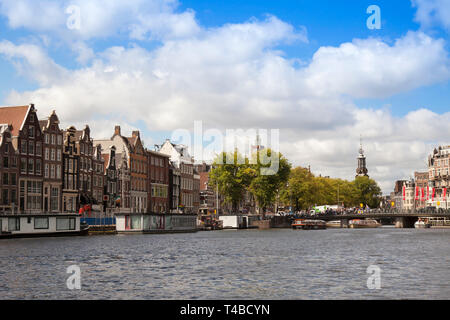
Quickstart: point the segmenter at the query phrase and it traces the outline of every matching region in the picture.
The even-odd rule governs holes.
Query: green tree
[[[218,187],[219,193],[223,196],[226,203],[231,203],[233,211],[237,211],[239,202],[243,199],[245,193],[255,175],[254,169],[249,164],[249,160],[236,151],[231,153],[227,153],[223,152],[217,156],[213,163],[213,167],[210,173],[210,178],[213,185]]]
[[[355,193],[356,206],[360,203],[364,205],[368,205],[369,207],[374,208],[378,207],[380,202],[380,198],[382,194],[381,190],[377,183],[372,179],[368,177],[363,176],[359,177],[356,177],[353,182]]]
[[[257,154],[253,155],[253,159],[256,159],[256,163],[252,164],[253,172],[255,174],[250,184],[249,189],[255,197],[259,206],[262,210],[263,218],[268,207],[274,203],[277,195],[286,183],[289,177],[291,166],[286,158],[281,153],[275,152],[270,149],[266,149],[258,152]]]

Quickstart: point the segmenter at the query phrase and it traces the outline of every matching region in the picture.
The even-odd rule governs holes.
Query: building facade
[[[165,154],[156,151],[146,150],[147,154],[148,182],[148,204],[149,212],[156,213],[170,213],[169,188],[169,156]]]
[[[19,153],[18,157],[19,175],[18,181],[19,185],[19,212],[37,213],[42,211],[43,197],[43,165],[42,152],[43,138],[34,104],[26,106],[4,107],[0,108],[0,122],[10,126],[11,138],[13,146]]]
[[[11,129],[11,125],[4,124],[0,126],[0,211],[12,211],[16,212],[18,209],[18,182],[19,174],[18,161],[19,155],[12,142]]]
[[[170,160],[169,163],[169,190],[170,212],[173,213],[181,213],[180,200],[181,177],[180,171],[179,168],[174,165]]]
[[[168,138],[160,148],[159,152],[163,153],[169,156],[174,168],[179,169],[180,177],[180,189],[178,210],[184,213],[196,214],[194,204],[194,159],[189,154],[187,146],[179,144],[173,144]]]
[[[62,204],[63,212],[78,212],[80,208],[79,189],[79,176],[78,172],[80,155],[79,145],[76,136],[77,131],[75,127],[71,126],[64,131],[63,154],[63,181]]]
[[[428,158],[428,164],[429,184],[431,196],[428,202],[428,206],[433,206],[431,207],[446,209],[450,207],[448,196],[448,191],[450,184],[450,173],[449,175],[450,166],[449,162],[450,156],[450,146],[440,146],[434,149],[432,153]]]
[[[44,136],[43,145],[43,152],[44,156],[43,163],[44,168],[43,191],[43,212],[60,212],[62,209],[61,199],[62,201],[63,175],[62,169],[63,167],[63,130],[60,129],[59,124],[59,120],[54,110],[47,120],[43,120],[39,121],[43,136]],[[36,151],[40,148],[36,145]]]

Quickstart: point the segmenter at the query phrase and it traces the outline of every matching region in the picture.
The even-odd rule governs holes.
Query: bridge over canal
[[[372,212],[356,213],[332,214],[321,214],[313,216],[307,215],[297,215],[296,218],[300,218],[312,220],[316,220],[333,221],[340,220],[342,228],[348,227],[348,222],[353,219],[364,219],[368,218],[378,220],[392,220],[397,228],[413,228],[416,221],[420,218],[428,217],[439,218],[446,218],[450,220],[450,212],[446,211],[436,212],[438,211],[405,212],[387,211],[370,211]]]

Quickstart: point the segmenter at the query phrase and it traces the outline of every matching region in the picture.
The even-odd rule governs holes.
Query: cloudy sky
[[[295,165],[310,166],[314,173],[349,179],[354,178],[361,134],[370,176],[377,180],[385,193],[392,191],[394,180],[411,177],[414,171],[426,170],[426,157],[436,145],[450,143],[450,82],[449,42],[450,24],[450,0],[344,1],[262,1],[174,0],[0,0],[0,105],[22,105],[35,102],[40,116],[46,116],[55,108],[64,126],[89,124],[96,139],[111,136],[115,124],[122,125],[124,134],[139,128],[148,148],[162,142],[177,129],[193,130],[195,121],[202,121],[203,127],[221,130],[243,128],[280,129],[280,150]],[[371,4],[379,5],[381,15],[381,29],[368,29],[366,22],[370,15],[366,11]]]

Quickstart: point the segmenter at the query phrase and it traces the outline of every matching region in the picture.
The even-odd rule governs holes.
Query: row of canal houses
[[[64,129],[60,127],[60,120],[54,110],[47,118],[39,120],[35,106],[31,104],[26,106],[0,107],[0,212],[27,213],[78,213],[83,211],[138,213],[178,213],[197,214],[199,210],[199,195],[200,175],[196,172],[193,159],[185,146],[172,144],[168,139],[155,151],[145,148],[141,140],[139,131],[133,131],[130,136],[122,135],[120,126],[115,126],[111,137],[100,140],[93,139],[88,124],[82,130],[71,126]]]

